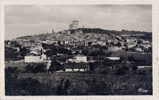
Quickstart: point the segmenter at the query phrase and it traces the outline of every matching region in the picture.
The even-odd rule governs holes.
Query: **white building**
[[[45,54],[39,55],[34,53],[33,55],[33,53],[24,57],[24,62],[27,63],[34,63],[45,62],[47,60],[47,56]]]
[[[76,61],[79,62],[87,62],[87,56],[77,55],[79,56],[75,56]]]
[[[120,60],[120,57],[105,57],[111,60],[116,61]]]
[[[79,21],[77,20],[73,20],[71,24],[69,25],[69,29],[75,29],[79,28]]]
[[[43,61],[40,56],[37,56],[31,55],[29,56],[25,56],[24,61],[26,63],[35,63],[42,62]]]
[[[139,47],[138,47],[134,49],[137,51],[140,52],[144,51],[143,50],[143,49]]]
[[[136,46],[137,46],[137,40],[133,38],[127,38],[127,44],[128,48],[132,48]]]
[[[68,59],[68,61],[73,62],[79,63],[82,62],[87,63],[87,56],[79,55],[76,56],[71,59]]]

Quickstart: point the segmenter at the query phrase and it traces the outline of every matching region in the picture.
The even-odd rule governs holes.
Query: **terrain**
[[[146,39],[151,40],[152,36],[151,37],[152,33],[150,32],[133,31],[121,30],[123,31],[108,30],[97,28],[78,28],[80,29],[68,30],[61,31],[59,32],[49,33],[39,34],[41,35],[25,36],[19,37],[16,39],[22,39],[38,41],[41,40],[41,41],[50,40],[73,40],[80,41],[78,40],[93,41],[102,41],[111,40],[116,38],[116,36],[121,36],[123,40],[125,38],[122,35],[132,36],[142,38]],[[68,32],[69,31],[71,32]]]
[[[24,58],[25,54],[27,54],[30,49],[26,48],[21,48],[19,52],[16,47],[6,47],[5,52],[6,53],[5,58],[5,94],[8,95],[18,96],[23,95],[152,95],[152,87],[153,89],[152,82],[152,51],[150,50],[147,52],[139,52],[123,50],[113,51],[110,52],[108,48],[100,45],[90,46],[79,46],[72,48],[72,46],[65,46],[57,44],[57,45],[48,44],[49,50],[48,54],[50,57],[53,56],[64,64],[67,56],[72,56],[77,55],[82,53],[86,56],[92,56],[100,61],[93,65],[96,67],[94,71],[82,72],[55,72],[49,73],[42,69],[39,69],[44,66],[34,64],[28,67],[29,64],[24,62]],[[73,30],[66,30],[58,32],[41,34],[40,35],[26,36],[16,38],[15,40],[22,43],[21,45],[23,46],[23,41],[26,40],[32,43],[40,43],[43,41],[50,41],[48,42],[57,41],[87,41],[85,42],[94,41],[101,41],[105,42],[109,40],[113,41],[117,40],[119,42],[125,42],[128,37],[133,38],[139,39],[143,39],[152,42],[152,32],[129,31],[125,30],[120,31],[108,30],[97,28],[80,28]],[[106,56],[115,57],[119,57],[127,59],[128,63],[121,63],[115,64],[117,63],[112,62],[108,65],[106,61],[101,57],[108,57]],[[136,66],[144,66],[146,65],[151,67],[137,69]],[[31,71],[34,66],[41,71]],[[114,44],[111,44],[110,48],[114,46]],[[76,51],[82,51],[80,52],[73,53]],[[128,58],[130,58],[131,61],[128,61]],[[132,67],[136,69],[131,70]]]
[[[21,65],[17,63],[14,67],[13,69],[6,69],[6,76],[5,74],[6,80],[6,95],[152,95],[152,72],[151,68],[144,69],[136,72],[137,73],[131,73],[129,72],[122,75],[111,72],[98,73],[94,72],[87,73],[83,72],[63,72],[45,73],[25,73],[21,71],[24,70],[24,64],[22,65],[21,63]],[[69,85],[65,88],[62,88],[66,85]],[[148,92],[144,92],[145,89]],[[139,91],[139,90],[143,90],[143,91]],[[68,83],[65,82],[68,81]]]

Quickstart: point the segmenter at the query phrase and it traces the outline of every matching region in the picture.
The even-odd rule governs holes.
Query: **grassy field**
[[[117,75],[113,73],[98,74],[93,72],[89,73],[83,72],[68,72],[40,73],[26,73],[20,72],[25,69],[24,68],[24,64],[21,62],[13,63],[15,64],[11,63],[12,64],[6,63],[7,68],[11,68],[8,66],[12,65],[12,70],[9,71],[7,69],[5,75],[6,81],[6,95],[151,95],[152,93],[152,71],[149,67],[149,69],[144,69],[144,71],[138,71],[134,73],[127,73],[123,75]],[[143,89],[147,91],[148,92],[139,92],[139,90]],[[18,68],[15,70],[13,70],[15,68]],[[66,84],[68,86],[65,88]],[[68,81],[70,82],[65,82]]]

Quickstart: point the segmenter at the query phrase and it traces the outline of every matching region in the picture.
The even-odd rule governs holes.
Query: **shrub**
[[[9,67],[5,68],[5,73],[16,73],[17,71],[17,67]]]
[[[24,94],[28,93],[26,94],[33,95],[37,95],[43,93],[42,89],[42,85],[38,80],[30,78],[24,78],[26,79],[22,79],[18,80],[18,82],[17,86],[19,86],[18,89],[20,93],[21,91],[20,95],[22,92],[21,90],[24,90],[22,91],[26,93]]]
[[[43,63],[34,63],[26,65],[25,70],[25,72],[37,73],[41,72],[45,72],[46,70],[45,71],[46,65]]]
[[[115,72],[116,75],[123,75],[127,73],[128,72],[128,68],[126,67],[122,67],[115,70]]]
[[[109,72],[110,70],[107,68],[99,67],[95,69],[95,72],[99,74],[105,74]]]

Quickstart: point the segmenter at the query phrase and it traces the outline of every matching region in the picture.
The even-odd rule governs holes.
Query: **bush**
[[[125,61],[121,62],[121,64],[114,66],[116,67],[115,70],[115,74],[118,75],[123,75],[127,73],[129,71],[130,63],[126,62],[128,61]]]
[[[110,70],[107,68],[99,67],[95,69],[95,73],[102,74],[107,74]]]
[[[43,63],[39,63],[35,64],[37,63],[34,63],[26,65],[24,73],[25,72],[37,73],[42,72],[46,72],[46,65]]]
[[[88,93],[88,88],[89,88],[88,84],[84,81],[81,81],[77,82],[72,82],[70,87],[69,87],[67,91],[68,95],[87,95]]]
[[[19,54],[20,53],[16,51],[18,50],[12,48],[6,47],[5,48],[5,58],[6,62],[8,60],[18,60],[22,59]]]
[[[115,70],[115,72],[116,75],[123,75],[127,73],[128,72],[128,68],[126,67],[122,67]]]
[[[17,67],[7,67],[6,69],[5,67],[5,71],[6,75],[8,73],[16,73],[17,71]]]
[[[15,79],[11,78],[13,79],[9,81],[6,83],[6,95],[42,95],[49,94],[50,90],[49,92],[50,89],[48,87],[47,89],[45,85],[40,83],[38,80],[30,78],[24,78],[20,79],[14,78]],[[45,89],[47,90],[44,90]]]
[[[16,85],[15,85],[17,81],[16,80],[18,75],[17,74],[17,68],[15,67],[8,67],[6,68],[5,69],[5,93],[6,95],[10,95],[14,93],[14,92],[12,91],[16,89]],[[13,83],[14,83],[14,84],[13,85]]]
[[[30,78],[24,78],[26,79],[22,79],[18,80],[18,82],[17,86],[19,86],[18,89],[21,95],[22,94],[24,93],[26,96],[26,94],[31,95],[38,95],[42,93],[43,93],[42,87],[44,86],[38,81],[38,80]]]

